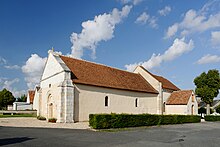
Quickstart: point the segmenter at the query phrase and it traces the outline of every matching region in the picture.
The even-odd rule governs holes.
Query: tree
[[[214,70],[209,70],[208,73],[206,73],[204,72],[194,79],[194,82],[196,86],[196,90],[195,91],[197,96],[201,97],[202,101],[204,101],[206,103],[207,107],[206,112],[207,110],[207,115],[211,114],[210,113],[210,105],[213,101],[214,98],[219,94],[220,84],[220,75],[218,70],[212,69]]]
[[[217,105],[216,112],[219,113],[220,113],[220,104],[218,107]]]
[[[2,109],[6,110],[7,109],[7,105],[12,105],[15,100],[15,99],[11,92],[6,89],[2,89],[4,90],[0,91],[0,109]]]
[[[19,98],[18,97],[17,102],[26,102],[27,100],[27,96],[25,94],[23,95]]]

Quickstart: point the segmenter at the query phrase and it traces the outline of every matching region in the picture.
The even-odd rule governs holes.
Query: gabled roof
[[[166,103],[166,105],[187,105],[188,102],[190,97],[191,97],[191,96],[193,92],[193,90],[183,90],[179,91],[175,91],[171,94]]]
[[[170,81],[167,79],[161,76],[158,76],[153,74],[144,68],[145,67],[140,66],[141,68],[147,72],[152,76],[158,81],[162,83],[162,87],[163,89],[174,90],[174,91],[181,90],[179,88]]]
[[[164,89],[175,90],[173,91],[181,90],[179,88],[170,81],[167,79],[161,76],[153,75],[154,78],[158,80],[158,81],[162,83],[162,88]]]
[[[138,74],[125,71],[114,68],[99,64],[77,59],[64,56],[60,56],[60,57],[70,70],[71,70],[73,83],[83,84],[96,86],[110,88],[126,90],[142,92],[158,94],[158,93],[142,76]]]
[[[30,99],[30,103],[33,104],[35,92],[36,91],[30,90],[29,89],[28,94]]]

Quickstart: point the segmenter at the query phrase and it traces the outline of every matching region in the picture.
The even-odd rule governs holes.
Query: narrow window
[[[105,105],[107,108],[108,104],[108,96],[106,96],[105,99]]]
[[[51,88],[51,84],[49,84],[49,88]]]
[[[138,107],[138,99],[136,97],[135,102],[135,107]]]

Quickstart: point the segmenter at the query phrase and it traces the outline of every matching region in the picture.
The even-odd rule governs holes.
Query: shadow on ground
[[[0,146],[6,145],[19,143],[34,139],[35,138],[23,137],[16,137],[14,138],[8,138],[0,139]]]

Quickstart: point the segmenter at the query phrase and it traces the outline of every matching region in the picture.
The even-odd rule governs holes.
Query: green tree
[[[220,104],[218,107],[217,105],[216,112],[219,113],[220,113]]]
[[[2,89],[4,90],[0,91],[0,109],[2,109],[6,110],[7,109],[7,105],[12,105],[15,100],[15,99],[12,93],[6,89]]]
[[[24,95],[21,95],[21,97],[17,99],[17,102],[26,102],[27,101],[27,97],[24,93]]]
[[[214,70],[209,70],[208,73],[206,73],[204,72],[194,79],[194,82],[196,86],[196,90],[195,91],[197,95],[197,96],[201,97],[202,101],[204,101],[206,103],[207,107],[206,112],[207,110],[207,115],[211,114],[210,113],[210,105],[213,101],[214,98],[219,94],[220,84],[220,75],[218,70],[212,69]]]

